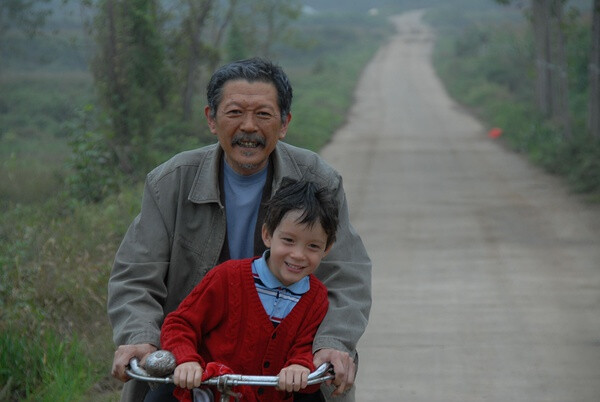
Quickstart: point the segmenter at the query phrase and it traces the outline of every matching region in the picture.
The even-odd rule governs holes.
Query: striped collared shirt
[[[290,286],[285,287],[273,274],[269,269],[267,263],[269,256],[269,250],[267,250],[261,258],[255,260],[252,265],[252,272],[256,288],[261,301],[266,312],[276,327],[289,313],[300,299],[302,295],[308,291],[310,287],[310,281],[308,275]]]

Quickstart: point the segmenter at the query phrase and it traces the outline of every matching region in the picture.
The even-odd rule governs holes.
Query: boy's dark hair
[[[281,67],[265,59],[259,58],[253,58],[232,62],[222,66],[215,71],[207,86],[207,101],[211,111],[211,117],[215,118],[218,106],[222,99],[224,84],[229,81],[242,79],[251,82],[261,82],[272,83],[276,88],[278,96],[278,104],[280,111],[282,124],[291,112],[292,94],[292,88],[287,76]]]
[[[268,232],[272,235],[287,212],[296,210],[303,211],[297,222],[311,227],[318,222],[322,227],[327,236],[326,248],[330,246],[335,241],[337,228],[339,221],[339,208],[333,191],[324,187],[320,188],[315,183],[308,181],[286,181],[279,189],[271,199],[266,203],[267,209],[264,223]]]

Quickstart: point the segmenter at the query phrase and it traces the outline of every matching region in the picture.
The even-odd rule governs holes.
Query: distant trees
[[[47,4],[51,0],[2,0],[0,3],[0,39],[4,36],[8,29],[13,28],[19,29],[31,34],[36,32],[42,26],[45,19],[51,12],[49,8],[40,7],[43,4]]]
[[[51,9],[43,6],[51,1],[49,0],[0,0],[0,54],[7,52],[12,51],[11,44],[11,39],[7,37],[7,33],[12,30],[16,30],[31,36],[38,34],[46,19],[51,13]],[[0,57],[0,72],[3,63]]]
[[[129,175],[147,169],[149,149],[156,138],[161,136],[160,126],[182,127],[193,122],[196,99],[202,82],[217,65],[228,57],[238,58],[251,55],[272,56],[274,42],[278,41],[288,24],[301,13],[298,0],[174,0],[167,2],[156,0],[100,0],[93,2],[81,1],[95,8],[96,17],[91,25],[91,32],[97,44],[97,53],[91,65],[99,99],[100,115],[104,117],[100,130],[107,146],[113,154],[121,172]],[[24,2],[32,2],[37,0],[20,0]]]
[[[548,118],[556,122],[565,137],[571,137],[571,125],[569,113],[569,99],[565,32],[564,9],[569,0],[530,0],[530,6],[536,62],[536,104],[539,111]],[[590,90],[588,111],[589,115],[588,127],[592,136],[600,139],[600,125],[598,116],[600,112],[599,62],[598,51],[600,38],[599,18],[600,0],[594,0],[594,6],[592,36],[592,46],[590,50],[589,78]],[[511,4],[514,0],[495,0],[501,4]]]

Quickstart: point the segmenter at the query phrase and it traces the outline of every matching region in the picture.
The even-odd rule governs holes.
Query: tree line
[[[200,87],[210,72],[224,59],[239,59],[249,55],[272,56],[273,45],[283,34],[289,23],[300,15],[300,4],[294,0],[229,0],[225,1],[213,0],[100,0],[95,4],[96,16],[90,30],[97,45],[97,52],[91,66],[102,112],[107,118],[105,139],[111,154],[116,158],[119,169],[127,175],[148,167],[144,157],[150,153],[148,147],[153,144],[153,128],[175,118],[184,125],[193,123],[195,98],[201,94]]]
[[[94,43],[93,57],[90,61],[90,70],[93,77],[96,100],[81,111],[79,119],[70,125],[71,146],[74,152],[70,165],[72,172],[67,180],[76,197],[96,201],[118,188],[118,180],[130,178],[138,178],[163,157],[157,149],[167,153],[176,151],[181,142],[200,137],[199,112],[203,86],[210,73],[223,61],[254,56],[273,57],[275,45],[285,39],[291,22],[301,16],[300,0],[1,0],[0,5],[0,35],[4,36],[9,30],[18,30],[31,36],[38,34],[53,11],[63,4],[81,7],[87,33]]]
[[[569,108],[569,100],[565,30],[565,13],[569,0],[530,0],[525,8],[532,25],[536,63],[536,107],[543,116],[555,122],[564,137],[569,138],[573,136]],[[589,51],[588,82],[589,91],[587,128],[591,137],[600,140],[600,0],[592,0],[591,46]],[[517,0],[496,0],[497,3],[506,5],[518,3],[522,5],[528,2]]]

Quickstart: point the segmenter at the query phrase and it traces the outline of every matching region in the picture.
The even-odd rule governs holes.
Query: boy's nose
[[[296,246],[292,248],[291,253],[292,258],[299,260],[303,260],[304,259],[304,255],[302,249],[302,247],[298,246]]]

